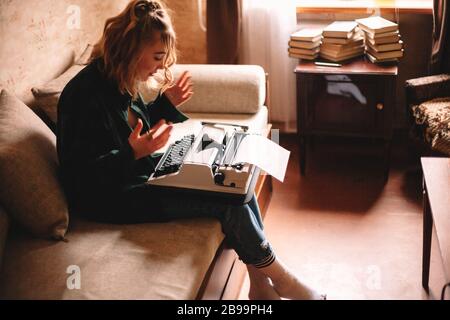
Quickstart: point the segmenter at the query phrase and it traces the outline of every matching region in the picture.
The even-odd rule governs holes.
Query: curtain
[[[242,4],[242,29],[239,56],[239,64],[254,64],[262,66],[269,75],[269,95],[270,101],[269,109],[270,121],[275,124],[283,131],[296,131],[296,84],[294,70],[298,60],[289,58],[287,51],[290,34],[297,29],[296,10],[296,1],[290,0],[244,0]]]
[[[448,0],[434,0],[433,13],[433,31],[432,52],[430,69],[431,67],[431,74],[437,74],[445,72],[450,74],[450,38],[449,34],[450,28],[450,12]]]
[[[233,64],[237,63],[239,39],[241,23],[241,0],[207,0],[207,56],[208,64]]]

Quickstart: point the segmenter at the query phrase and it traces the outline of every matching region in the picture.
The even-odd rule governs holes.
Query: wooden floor
[[[421,175],[417,162],[406,150],[406,137],[394,140],[389,181],[383,184],[382,146],[375,141],[359,140],[317,140],[313,150],[308,153],[306,176],[302,178],[299,173],[296,136],[281,136],[280,144],[292,152],[285,181],[281,183],[273,179],[274,190],[265,221],[265,231],[277,254],[299,277],[321,291],[327,293],[329,299],[424,299],[435,298],[439,289],[433,285],[442,279],[436,257],[432,255],[430,283],[432,289],[430,297],[421,287],[422,227],[422,210]],[[247,299],[249,283],[246,275],[238,299]]]

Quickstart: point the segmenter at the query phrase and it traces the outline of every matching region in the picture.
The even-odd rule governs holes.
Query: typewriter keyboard
[[[182,164],[185,156],[189,150],[195,139],[195,135],[186,135],[181,139],[170,145],[164,156],[163,161],[156,169],[154,173],[153,177],[158,177],[172,173],[174,173],[178,171]]]

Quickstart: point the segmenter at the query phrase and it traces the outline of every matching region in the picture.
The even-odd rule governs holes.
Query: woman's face
[[[160,38],[158,40],[152,43],[145,46],[143,50],[141,58],[137,66],[137,78],[141,81],[145,81],[156,72],[163,67],[163,61],[166,54],[166,50]]]

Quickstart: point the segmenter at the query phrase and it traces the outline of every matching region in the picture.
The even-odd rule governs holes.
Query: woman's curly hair
[[[133,0],[128,5],[119,15],[107,19],[105,25],[103,34],[101,38],[95,45],[91,56],[91,60],[98,58],[103,59],[104,72],[108,78],[115,80],[118,84],[119,89],[122,94],[127,92],[133,96],[137,95],[137,84],[136,79],[137,71],[137,66],[142,56],[144,46],[155,41],[160,36],[166,50],[166,54],[163,61],[164,81],[163,86],[170,84],[173,78],[169,67],[176,63],[176,37],[168,10],[159,1],[137,0]]]

